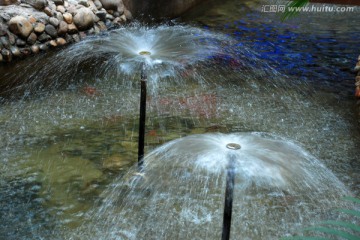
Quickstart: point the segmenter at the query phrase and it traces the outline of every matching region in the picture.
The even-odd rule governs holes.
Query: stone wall
[[[124,5],[122,0],[22,0],[0,0],[0,62],[9,62],[15,58],[19,58],[60,46],[73,42],[77,42],[84,38],[89,34],[96,34],[106,30],[110,27],[122,24],[133,17]]]

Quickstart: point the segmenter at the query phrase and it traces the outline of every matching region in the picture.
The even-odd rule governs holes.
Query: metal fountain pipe
[[[233,198],[235,179],[235,165],[236,157],[234,153],[230,152],[228,155],[228,163],[226,171],[227,171],[226,180],[225,200],[224,205],[223,223],[222,234],[222,240],[229,240],[230,238],[231,222],[232,216]],[[227,148],[233,150],[238,150],[242,147],[238,144],[234,143],[230,143],[226,145]]]
[[[147,81],[146,64],[142,62],[141,69],[141,80],[140,78],[141,86],[140,109],[139,127],[138,148],[138,166],[139,170],[141,170],[143,165],[144,152],[145,138],[145,131],[146,111],[146,105],[147,85]]]

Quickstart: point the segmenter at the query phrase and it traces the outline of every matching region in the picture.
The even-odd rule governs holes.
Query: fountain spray
[[[142,169],[144,154],[145,131],[146,111],[146,105],[147,85],[147,84],[146,64],[142,63],[141,68],[141,81],[140,79],[141,84],[141,88],[140,107],[139,130],[138,147],[138,166],[140,172]],[[144,55],[141,51],[139,54]]]
[[[226,179],[225,201],[224,206],[223,224],[222,235],[222,240],[229,240],[230,238],[231,222],[232,215],[233,199],[234,190],[235,178],[235,164],[236,158],[233,153],[229,153],[228,156],[227,174]],[[234,143],[230,143],[226,145],[226,147],[231,150],[238,150],[242,147],[238,144]]]

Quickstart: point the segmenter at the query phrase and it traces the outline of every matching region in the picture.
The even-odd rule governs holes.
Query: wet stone
[[[20,52],[18,47],[12,46],[10,49],[10,50],[13,55],[13,56],[18,57],[22,56],[21,55],[21,52]]]
[[[33,53],[35,54],[39,53],[40,49],[38,45],[32,45],[30,48]]]
[[[21,16],[15,16],[17,17],[13,17],[9,22],[9,30],[15,34],[25,38],[27,38],[33,30],[33,26],[32,25],[25,17]]]
[[[29,48],[22,48],[21,50],[20,48],[21,55],[26,56],[30,55],[31,53],[31,49]]]
[[[46,14],[50,17],[54,16],[53,15],[53,11],[48,7],[45,7],[44,11],[45,13]]]
[[[64,5],[64,0],[53,0],[53,1],[55,4],[56,5]]]
[[[100,1],[99,0],[95,0],[94,3],[97,9],[100,10],[102,7],[102,5]]]
[[[39,47],[40,50],[45,51],[49,49],[49,47],[45,44],[41,44]]]
[[[85,7],[89,7],[89,4],[87,0],[79,0],[78,3],[79,4]]]
[[[7,37],[2,37],[1,36],[0,41],[3,46],[4,47],[8,49],[10,49],[11,44],[10,43]]]
[[[75,42],[80,42],[80,40],[81,40],[79,35],[78,34],[74,34],[73,33],[72,38],[74,41]]]
[[[106,13],[107,15],[106,11],[97,11],[95,14],[101,21],[105,22],[106,20]]]
[[[4,60],[8,62],[10,62],[12,60],[12,56],[11,52],[7,49],[2,49],[1,52],[2,55]]]
[[[43,33],[45,29],[45,25],[42,23],[37,23],[34,29],[35,33],[41,34],[42,33]]]
[[[51,40],[49,43],[49,46],[55,48],[53,47],[57,47],[57,42],[55,40]]]
[[[8,38],[11,45],[14,45],[16,43],[16,39],[17,39],[16,35],[12,34],[13,33],[8,32]]]
[[[56,38],[57,36],[57,32],[56,28],[52,25],[49,24],[45,26],[45,31],[47,34],[53,38]]]
[[[27,43],[30,45],[36,44],[35,43],[37,39],[37,35],[35,33],[31,33],[27,40]]]
[[[70,34],[74,34],[78,32],[78,30],[74,23],[72,23],[68,25],[68,33]]]
[[[6,25],[5,25],[1,23],[0,24],[0,36],[2,36],[6,35],[6,31],[7,29]]]
[[[73,20],[72,14],[68,13],[64,13],[63,16],[65,22],[69,24],[70,24],[74,21]]]
[[[25,41],[21,39],[17,39],[16,41],[16,45],[20,47],[23,47],[27,44],[26,43]]]
[[[59,24],[59,20],[57,18],[51,17],[50,16],[49,23],[55,27],[57,27]]]
[[[59,4],[56,8],[57,11],[62,13],[63,15],[66,11],[66,10],[64,6],[60,5]]]
[[[66,44],[66,40],[63,38],[57,38],[56,41],[57,45],[61,46]]]
[[[45,42],[51,39],[51,37],[45,33],[42,33],[38,38],[39,41],[41,42]]]
[[[3,62],[4,60],[2,54],[0,52],[0,62]]]
[[[68,29],[68,25],[65,21],[61,21],[59,25],[58,31],[58,35],[63,35],[67,33]]]

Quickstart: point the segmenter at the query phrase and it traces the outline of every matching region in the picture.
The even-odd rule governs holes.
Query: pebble
[[[57,42],[55,40],[51,40],[49,43],[49,46],[52,47],[57,47]]]
[[[56,28],[52,25],[49,24],[45,26],[45,31],[47,34],[53,38],[56,38],[57,36],[57,32]]]
[[[73,33],[72,38],[74,41],[75,42],[80,42],[80,38],[78,34],[74,34]]]
[[[54,16],[53,15],[53,11],[48,7],[45,7],[44,12],[46,14],[50,17]]]
[[[21,56],[21,52],[20,52],[18,47],[12,46],[11,46],[10,50],[13,55],[13,56],[17,57]]]
[[[61,21],[58,28],[58,35],[63,35],[67,33],[68,31],[68,25],[65,21]]]
[[[70,34],[74,34],[78,32],[78,30],[74,23],[70,23],[72,24],[68,24],[68,33]]]
[[[49,49],[49,47],[45,44],[40,44],[39,49],[43,51],[45,51]]]
[[[31,52],[30,48],[24,48],[20,49],[20,51],[22,56],[27,56],[31,54]]]
[[[11,52],[7,49],[2,49],[1,52],[2,55],[4,60],[8,62],[10,62],[12,60],[12,56]]]
[[[51,17],[50,16],[49,23],[55,27],[58,27],[59,25],[59,20],[57,18]]]
[[[63,38],[57,38],[56,41],[57,45],[61,46],[66,44],[67,43],[65,39]]]
[[[30,48],[33,53],[35,54],[39,53],[40,49],[38,45],[32,45]]]
[[[3,62],[4,60],[2,54],[0,52],[0,62]]]
[[[45,33],[42,33],[39,37],[38,35],[38,40],[43,43],[44,42],[45,42],[51,39],[51,37],[44,32]]]
[[[66,10],[64,6],[62,5],[58,5],[56,8],[57,11],[62,13],[63,15],[66,11]]]
[[[16,40],[16,45],[20,47],[24,47],[26,44],[27,43],[23,40],[19,38],[19,39]]]
[[[43,33],[45,29],[45,25],[42,23],[37,23],[34,29],[35,32],[39,34]]]
[[[63,16],[65,22],[69,24],[70,24],[74,21],[73,20],[72,14],[68,13],[64,13]]]
[[[55,4],[56,5],[64,5],[64,0],[52,0]]]
[[[107,12],[104,10],[100,11],[98,11],[94,14],[102,21],[105,22],[106,20]]]
[[[10,49],[11,44],[10,43],[7,37],[3,36],[5,37],[1,37],[0,40],[0,41],[3,46],[4,47],[8,49]]]
[[[27,42],[30,46],[31,45],[35,44],[37,39],[37,36],[34,32],[30,34],[27,40]]]

